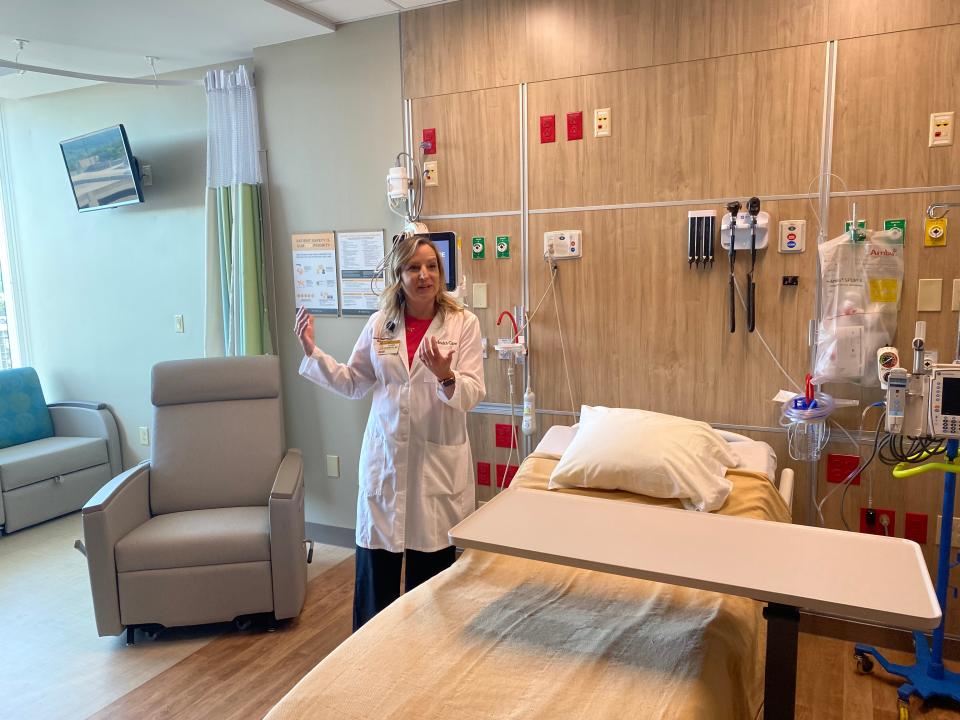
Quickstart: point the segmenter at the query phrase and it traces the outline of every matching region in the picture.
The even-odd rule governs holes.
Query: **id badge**
[[[375,347],[378,356],[398,355],[400,348],[400,340],[381,339],[377,339]]]

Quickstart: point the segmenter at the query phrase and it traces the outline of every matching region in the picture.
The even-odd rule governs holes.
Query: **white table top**
[[[919,546],[909,540],[613,501],[605,499],[514,487],[498,496],[449,531],[451,541],[459,547],[472,548],[745,597],[857,620],[919,630],[936,628],[942,614]]]

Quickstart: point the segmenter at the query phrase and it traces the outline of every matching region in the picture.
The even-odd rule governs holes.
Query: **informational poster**
[[[292,249],[295,302],[297,307],[303,306],[313,315],[339,316],[339,302],[337,277],[335,236],[333,231],[307,234],[293,234],[292,239]]]
[[[336,232],[340,255],[340,289],[342,300],[342,311],[344,316],[373,314],[378,308],[379,296],[374,290],[377,275],[384,258],[384,230],[358,231]],[[381,282],[378,290],[382,290]]]

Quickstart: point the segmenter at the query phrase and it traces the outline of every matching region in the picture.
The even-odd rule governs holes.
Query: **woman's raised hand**
[[[297,312],[294,331],[301,345],[306,356],[312,356],[315,347],[314,338],[314,319],[313,315],[307,312],[305,307],[300,306]]]

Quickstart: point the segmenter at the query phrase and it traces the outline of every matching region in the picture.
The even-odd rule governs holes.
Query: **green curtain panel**
[[[266,354],[274,352],[267,314],[260,185],[238,183],[227,187],[208,188],[207,200],[208,272],[206,354],[234,356]],[[222,327],[222,340],[216,333]],[[214,271],[219,266],[219,275]]]

